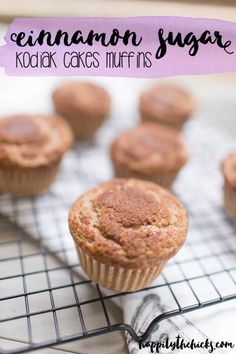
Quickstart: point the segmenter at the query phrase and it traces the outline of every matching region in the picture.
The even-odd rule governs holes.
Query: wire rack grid
[[[114,323],[110,302],[126,298],[130,293],[114,293],[105,291],[85,278],[81,277],[81,269],[75,254],[73,243],[68,242],[69,237],[66,222],[68,209],[75,196],[75,188],[80,192],[110,177],[112,173],[107,151],[108,141],[101,140],[77,145],[65,160],[60,177],[52,190],[38,198],[14,199],[4,195],[0,197],[0,212],[4,215],[0,221],[0,336],[4,339],[12,339],[12,327],[19,342],[12,347],[2,345],[0,353],[20,353],[118,330],[127,331],[134,340],[146,339],[159,322],[165,319],[236,298],[236,244],[235,240],[236,226],[225,212],[222,204],[221,181],[217,173],[219,159],[231,146],[223,147],[221,138],[211,131],[211,139],[205,134],[207,126],[203,126],[199,123],[193,122],[187,130],[186,139],[190,142],[193,156],[185,170],[181,174],[175,186],[175,192],[184,204],[188,212],[190,221],[190,233],[187,242],[177,256],[168,262],[162,273],[150,287],[139,292],[143,297],[147,297],[154,292],[165,299],[165,304],[160,313],[142,328],[138,328],[135,323]],[[88,314],[94,311],[100,316],[99,323],[88,322]],[[108,125],[102,135],[113,137],[109,130],[118,131],[114,126]],[[91,168],[95,171],[92,175]]]

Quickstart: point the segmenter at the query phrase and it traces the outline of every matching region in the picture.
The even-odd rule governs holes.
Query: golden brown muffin
[[[190,116],[195,110],[197,106],[195,100],[191,97],[189,93],[182,89],[174,86],[164,84],[160,84],[142,93],[140,97],[139,106],[142,121],[148,121],[155,122],[167,125],[177,129],[181,129],[183,125]]]
[[[224,178],[224,201],[225,207],[227,211],[231,216],[236,217],[236,152],[234,152],[230,154],[222,161],[221,166]]]
[[[181,135],[175,130],[159,124],[151,123],[143,123],[138,126],[122,133],[115,139],[111,146],[110,152],[115,172],[116,177],[130,177],[142,179],[157,183],[169,189],[177,174],[182,167],[188,160],[188,154],[187,149],[182,141]]]
[[[105,89],[100,86],[91,83],[72,81],[63,84],[56,89],[53,94],[53,100],[56,112],[60,114],[70,125],[76,138],[91,138],[97,130],[102,124],[106,118],[109,112],[111,104],[110,96],[108,94]]]
[[[188,221],[186,213],[183,207],[171,193],[156,184],[134,179],[115,179],[85,193],[77,199],[70,209],[69,218],[69,226],[71,234],[74,239],[82,267],[92,280],[107,288],[119,291],[133,291],[146,287],[157,277],[167,260],[175,255],[185,241],[188,228]]]
[[[0,119],[0,191],[19,196],[33,195],[41,192],[47,189],[54,180],[58,171],[58,167],[64,153],[68,150],[72,143],[73,139],[72,131],[66,122],[57,116],[27,115],[16,115]]]

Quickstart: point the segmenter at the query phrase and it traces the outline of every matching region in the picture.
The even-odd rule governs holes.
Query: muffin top
[[[171,193],[157,185],[149,182],[133,179],[115,179],[85,193],[75,201],[71,208],[69,215],[69,227],[74,240],[83,251],[102,263],[113,265],[118,265],[124,268],[145,268],[154,265],[159,261],[164,261],[175,255],[184,242],[187,234],[188,226],[188,221],[186,213],[183,207]]]
[[[44,166],[61,158],[64,153],[71,145],[73,140],[71,130],[66,122],[57,116],[29,115],[16,115],[14,116],[5,117],[0,119],[0,167],[7,166],[22,167],[20,168],[37,167]]]
[[[196,108],[196,104],[195,100],[191,97],[189,93],[182,89],[171,85],[160,84],[149,89],[141,94],[140,99],[140,108],[142,112],[147,114],[153,119],[158,118],[158,120],[163,120],[163,122],[178,122],[187,119],[193,112]]]
[[[232,152],[222,161],[221,166],[222,171],[227,182],[234,188],[236,188],[236,152]]]
[[[118,164],[134,172],[138,172],[144,175],[150,175],[159,171],[166,172],[178,171],[186,162],[188,158],[188,153],[180,134],[175,130],[157,123],[143,123],[136,127],[120,134],[114,141],[111,146],[111,158]]]
[[[73,115],[80,116],[88,118],[99,115],[106,115],[110,108],[111,102],[110,97],[105,89],[101,86],[86,82],[70,81],[72,82],[67,82],[56,88],[53,94],[53,99],[55,107],[57,112],[63,115]]]

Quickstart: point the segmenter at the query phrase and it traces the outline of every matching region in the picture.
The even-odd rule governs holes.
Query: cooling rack
[[[186,139],[191,147],[192,158],[181,174],[174,188],[176,194],[184,204],[189,214],[190,231],[187,242],[177,256],[168,262],[163,272],[149,288],[139,291],[144,297],[157,290],[160,295],[164,293],[168,303],[168,309],[163,311],[146,326],[145,330],[140,329],[133,323],[114,323],[109,305],[111,301],[117,302],[130,294],[106,292],[97,285],[79,276],[80,266],[75,254],[73,243],[68,241],[69,237],[66,223],[67,211],[75,195],[110,177],[112,173],[107,151],[111,129],[116,133],[120,128],[108,124],[102,135],[103,139],[98,139],[89,144],[80,144],[67,156],[57,183],[50,191],[39,198],[13,199],[3,194],[0,198],[0,211],[2,215],[0,225],[0,337],[10,338],[11,328],[21,328],[20,344],[10,348],[6,345],[0,348],[0,353],[20,353],[115,331],[125,331],[135,340],[146,339],[159,322],[169,318],[217,304],[236,298],[236,244],[235,240],[236,224],[226,215],[222,202],[221,180],[219,170],[219,159],[232,147],[222,136],[207,128],[200,121],[191,123],[186,132]],[[100,316],[99,324],[89,322],[87,314],[95,311]],[[67,324],[73,322],[73,330],[68,331]],[[58,296],[61,292],[66,294],[65,298]],[[34,263],[33,267],[28,265],[30,260]]]

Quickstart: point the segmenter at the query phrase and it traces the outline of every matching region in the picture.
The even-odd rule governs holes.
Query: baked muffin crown
[[[182,140],[181,135],[175,130],[156,123],[143,123],[134,128],[121,133],[112,143],[110,151],[112,160],[117,162],[120,165],[133,171],[140,172],[144,175],[147,175],[164,171],[168,172],[177,171],[188,161],[188,151]]]
[[[57,116],[31,115],[15,115],[0,119],[0,166],[11,166],[25,168],[33,168],[43,166],[60,159],[65,152],[71,145],[73,141],[73,135],[67,123]]]
[[[163,118],[163,122],[178,122],[186,119],[197,109],[197,104],[193,97],[189,93],[183,89],[173,85],[159,84],[145,91],[141,94],[139,103],[141,111],[146,112],[154,121],[157,116],[159,120]]]
[[[80,248],[97,260],[106,264],[114,265],[118,265],[125,268],[146,268],[154,265],[161,260],[166,261],[176,253],[182,245],[186,237],[188,226],[188,221],[186,213],[181,205],[172,194],[159,186],[152,183],[133,179],[115,179],[110,182],[101,185],[85,193],[80,197],[76,201],[71,208],[69,216],[69,227],[72,235],[75,241]]]
[[[111,104],[111,100],[109,95],[106,90],[102,87],[92,83],[86,82],[70,81],[65,83],[64,83],[55,89],[52,96],[56,110],[59,114],[66,115],[66,114],[77,115],[86,117],[86,119],[93,118],[93,116],[102,115],[106,115],[110,109]]]
[[[221,164],[221,168],[225,178],[227,181],[231,186],[231,187],[236,188],[236,151],[227,155]]]

